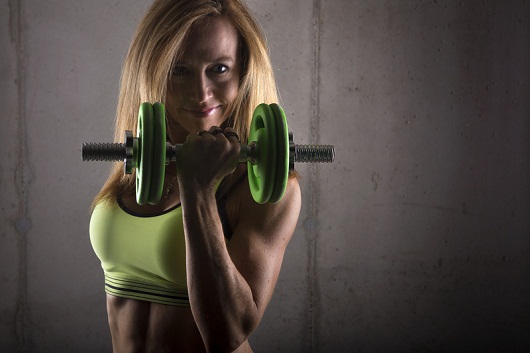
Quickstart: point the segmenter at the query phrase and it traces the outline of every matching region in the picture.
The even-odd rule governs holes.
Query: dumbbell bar
[[[249,183],[253,198],[257,203],[278,202],[282,198],[286,188],[289,171],[294,170],[294,162],[322,162],[326,163],[333,162],[335,155],[333,145],[296,145],[293,141],[293,134],[289,133],[283,108],[276,104],[260,104],[254,111],[247,145],[242,144],[239,161],[247,163]],[[165,165],[176,160],[176,156],[182,145],[172,145],[166,142],[165,109],[161,103],[143,103],[139,108],[138,137],[134,138],[131,131],[125,131],[125,143],[84,143],[82,147],[82,160],[87,161],[124,161],[125,174],[131,174],[136,167],[136,199],[138,204],[157,204],[161,199],[164,181]]]

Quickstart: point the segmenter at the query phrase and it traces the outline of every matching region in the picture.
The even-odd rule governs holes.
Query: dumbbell
[[[254,111],[249,133],[248,144],[241,144],[239,162],[247,162],[249,185],[254,200],[259,203],[278,202],[285,193],[289,172],[294,170],[294,162],[333,162],[335,154],[333,145],[296,145],[293,141],[293,135],[289,132],[285,114],[280,105],[262,103]],[[137,137],[133,137],[131,131],[125,131],[125,143],[82,143],[82,160],[87,161],[124,161],[124,173],[131,174],[136,167],[136,200],[138,204],[158,204],[162,196],[165,171],[165,166],[174,161],[182,145],[172,145],[166,141],[166,124],[165,109],[163,103],[141,103],[139,110]]]

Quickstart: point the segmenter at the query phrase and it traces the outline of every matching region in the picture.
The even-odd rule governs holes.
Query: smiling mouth
[[[219,108],[221,106],[216,106],[214,107],[208,108],[200,110],[193,110],[183,109],[185,112],[195,117],[200,118],[205,118],[210,116],[216,112]]]

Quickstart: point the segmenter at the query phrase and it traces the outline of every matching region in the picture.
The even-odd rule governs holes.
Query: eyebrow
[[[224,62],[229,62],[234,63],[232,62],[238,61],[234,58],[229,56],[222,56],[212,60],[205,60],[209,63]],[[183,65],[190,64],[190,62],[189,61],[181,60],[177,60],[176,62],[175,60],[175,65]]]
[[[222,61],[234,61],[234,58],[233,58],[229,56],[222,56],[213,61],[215,62]]]

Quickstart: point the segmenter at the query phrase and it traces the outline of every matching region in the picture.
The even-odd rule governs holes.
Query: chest
[[[90,230],[91,241],[95,252],[101,262],[103,269],[107,272],[121,273],[125,275],[150,280],[164,281],[182,286],[186,286],[186,264],[185,241],[181,210],[178,206],[160,215],[154,216],[139,216],[131,215],[116,205],[112,207],[101,207],[95,209],[91,219]]]

